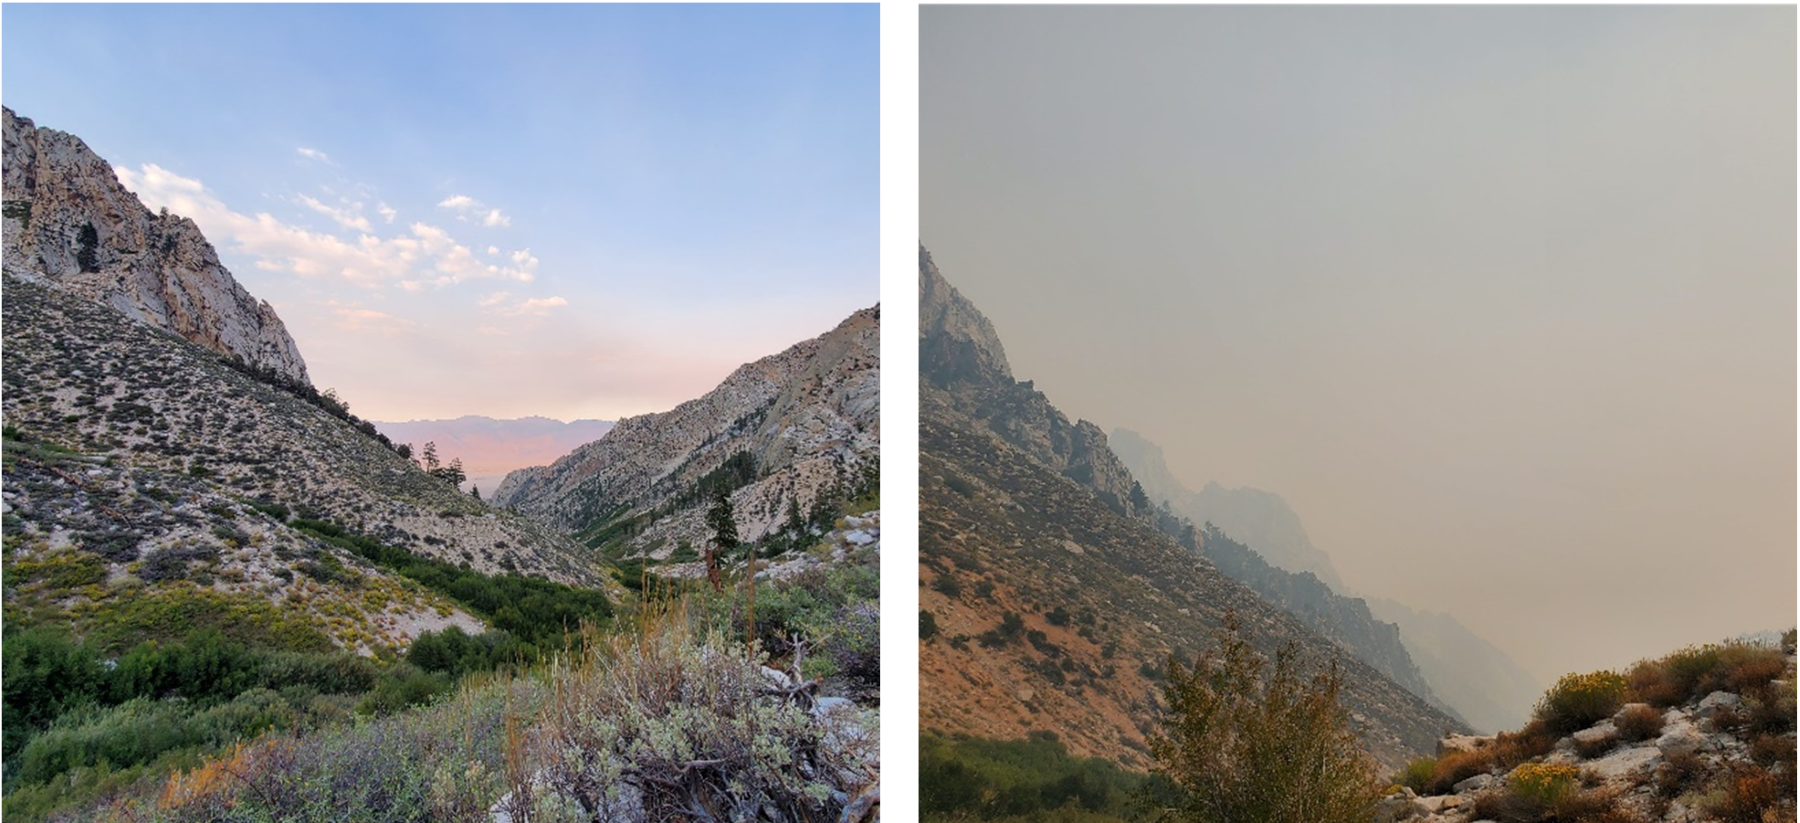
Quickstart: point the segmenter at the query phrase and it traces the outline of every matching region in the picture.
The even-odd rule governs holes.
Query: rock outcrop
[[[1509,736],[1449,736],[1439,744],[1436,781],[1469,774],[1437,794],[1416,783],[1389,792],[1376,823],[1411,820],[1421,823],[1473,823],[1486,820],[1547,820],[1558,819],[1692,823],[1715,820],[1793,821],[1795,817],[1795,659],[1790,645],[1785,651],[1785,666],[1774,648],[1763,650],[1764,660],[1716,678],[1725,688],[1696,693],[1674,705],[1660,707],[1641,702],[1624,703],[1610,716],[1553,741],[1536,724]],[[1712,681],[1698,666],[1703,654],[1686,656],[1687,675]],[[1564,796],[1561,809],[1543,806],[1543,796]],[[1561,781],[1561,790],[1546,791],[1546,787]],[[1535,749],[1520,741],[1541,740]]]
[[[273,307],[252,297],[221,264],[214,249],[192,220],[166,212],[152,213],[121,184],[112,167],[72,134],[36,127],[31,120],[4,109],[4,269],[14,276],[46,282],[114,308],[136,321],[168,331],[198,345],[303,383],[309,381],[304,361]]]
[[[754,542],[789,525],[795,512],[807,512],[823,498],[844,493],[870,481],[879,456],[879,306],[854,313],[830,332],[739,368],[715,389],[670,411],[622,419],[599,440],[580,447],[550,465],[513,471],[489,497],[494,505],[512,508],[551,526],[597,537],[610,526],[624,545],[622,553],[667,558],[684,542],[697,549],[711,537],[703,518],[709,503],[695,492],[716,471],[738,472],[740,481],[730,493],[740,540]]]

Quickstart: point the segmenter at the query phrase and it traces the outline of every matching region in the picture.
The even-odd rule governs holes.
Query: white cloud
[[[308,231],[264,213],[246,215],[231,210],[199,181],[183,177],[154,164],[145,164],[138,170],[116,167],[118,178],[152,208],[162,207],[195,220],[216,243],[233,246],[258,259],[253,262],[259,269],[289,272],[307,278],[336,278],[367,286],[395,283],[410,292],[472,280],[493,278],[531,282],[539,262],[527,252],[514,253],[511,266],[491,267],[478,261],[472,251],[440,227],[413,222],[406,233],[386,238],[374,234],[366,219],[347,210],[335,209],[306,196],[300,199],[308,207],[334,217],[342,227],[360,232],[349,240],[330,233]]]
[[[511,294],[506,291],[497,291],[479,301],[478,305],[485,308],[496,305],[504,301]]]
[[[546,298],[538,298],[528,299],[506,309],[502,309],[500,313],[509,316],[531,315],[536,316],[546,316],[553,309],[568,305],[566,300],[558,295]]]
[[[359,213],[362,207],[360,203],[351,204],[349,208],[341,209],[329,206],[310,196],[302,195],[298,197],[301,203],[318,212],[330,217],[340,225],[366,233],[372,230],[369,221]]]
[[[487,254],[491,256],[498,255],[499,251],[498,247],[491,245],[487,247]]]
[[[438,206],[457,213],[457,219],[462,222],[479,221],[484,227],[510,227],[512,219],[497,208],[490,208],[477,199],[464,194],[454,194],[439,202]]]
[[[389,206],[385,203],[380,203],[377,208],[377,212],[383,217],[385,223],[389,224],[393,224],[397,215],[397,211]]]
[[[298,147],[296,150],[298,154],[306,158],[330,164],[334,164],[327,154],[321,151],[307,147]]]

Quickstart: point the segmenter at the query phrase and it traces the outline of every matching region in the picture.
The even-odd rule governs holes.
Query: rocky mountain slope
[[[1226,575],[1247,585],[1265,599],[1293,615],[1312,630],[1333,641],[1398,684],[1462,721],[1462,715],[1435,695],[1406,648],[1397,625],[1377,620],[1362,600],[1339,595],[1310,573],[1290,573],[1267,564],[1256,552],[1214,527],[1207,528],[1198,542],[1200,554]]]
[[[1146,736],[1155,729],[1163,670],[1171,653],[1191,660],[1230,611],[1241,617],[1246,633],[1265,654],[1291,641],[1316,663],[1335,661],[1345,675],[1344,698],[1360,734],[1376,758],[1393,765],[1428,750],[1445,731],[1463,726],[1160,533],[1129,498],[1135,482],[1111,453],[1098,427],[1073,425],[1028,384],[1013,381],[991,326],[942,277],[921,252],[921,550],[922,664],[921,723],[924,730],[1013,739],[1035,730],[1052,730],[1077,754],[1106,756],[1138,769],[1148,766]]]
[[[1014,382],[1001,343],[990,322],[940,275],[927,252],[920,248],[920,379],[941,390],[957,389],[959,399],[976,405],[967,409],[969,416],[1029,457],[1092,490],[1115,511],[1148,516],[1148,507],[1132,508],[1131,501],[1135,483],[1129,471],[1108,446],[1104,431],[1089,421],[1070,422],[1041,392],[1036,392],[1031,381]]]
[[[830,498],[844,498],[873,480],[879,452],[879,307],[858,311],[827,333],[741,367],[710,393],[668,411],[621,420],[601,439],[578,448],[548,466],[513,471],[489,497],[494,505],[515,509],[551,526],[580,534],[591,546],[610,545],[617,554],[668,558],[684,544],[697,550],[711,538],[703,516],[712,501],[702,489],[728,490],[740,539],[749,543],[783,530]]]
[[[1327,554],[1313,547],[1297,514],[1279,495],[1254,488],[1225,489],[1212,482],[1201,493],[1190,490],[1173,476],[1158,445],[1131,431],[1115,428],[1109,440],[1152,499],[1166,502],[1176,514],[1219,527],[1226,541],[1205,547],[1209,556],[1224,572],[1246,583],[1326,634],[1362,650],[1357,653],[1409,688],[1457,714],[1477,729],[1493,731],[1522,725],[1533,702],[1544,687],[1499,648],[1470,631],[1449,614],[1418,612],[1394,601],[1353,597],[1337,579]],[[1381,644],[1390,624],[1399,628],[1399,641],[1409,659],[1403,664],[1386,665],[1382,659],[1396,660]],[[1276,548],[1266,554],[1260,538]]]
[[[1478,730],[1489,732],[1520,727],[1526,722],[1531,705],[1543,692],[1545,686],[1502,650],[1473,632],[1449,614],[1417,610],[1391,600],[1365,597],[1369,609],[1378,619],[1398,625],[1401,639],[1433,691]]]
[[[172,477],[192,478],[225,498],[282,506],[421,555],[469,565],[485,573],[517,572],[563,582],[597,586],[605,577],[582,549],[527,519],[492,509],[429,475],[370,436],[296,396],[229,366],[221,356],[125,317],[118,310],[52,287],[6,276],[4,289],[4,411],[7,424],[35,441],[54,444],[133,471],[140,486],[163,486]],[[155,540],[155,528],[125,517],[114,524],[120,539],[135,543]],[[87,539],[44,533],[53,544]]]
[[[492,492],[505,475],[517,469],[546,464],[580,446],[598,439],[612,428],[612,421],[583,419],[566,422],[538,416],[503,420],[482,416],[466,415],[455,419],[390,422],[371,421],[378,430],[397,443],[407,443],[418,449],[428,442],[434,442],[442,459],[457,458],[461,460],[470,485]]]
[[[1269,564],[1293,573],[1310,572],[1337,592],[1346,591],[1328,554],[1313,545],[1299,517],[1279,495],[1250,487],[1228,488],[1211,481],[1199,492],[1192,491],[1174,477],[1165,461],[1161,447],[1133,431],[1115,427],[1108,442],[1153,500],[1167,501],[1176,514],[1200,524],[1211,522],[1229,535],[1251,547]]]
[[[4,108],[4,268],[16,277],[42,280],[117,309],[134,320],[170,332],[210,350],[304,383],[308,378],[303,358],[272,307],[252,297],[220,263],[214,250],[191,219],[167,213],[152,213],[120,183],[111,166],[72,134],[36,127],[32,121]]]

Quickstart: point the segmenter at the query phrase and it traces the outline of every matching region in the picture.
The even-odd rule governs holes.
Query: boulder
[[[1486,773],[1476,775],[1454,784],[1453,789],[1457,794],[1465,794],[1487,790],[1499,787],[1504,782],[1501,778],[1493,774]]]
[[[1589,728],[1578,731],[1571,736],[1576,744],[1595,744],[1616,736],[1617,730],[1612,720],[1606,720]]]
[[[1714,691],[1700,701],[1694,712],[1694,716],[1698,718],[1709,727],[1711,720],[1723,710],[1735,714],[1743,708],[1744,702],[1740,696],[1732,693],[1721,691]]]
[[[1494,742],[1494,736],[1452,734],[1442,738],[1438,741],[1436,756],[1441,758],[1448,754],[1460,752],[1470,752],[1488,746]]]

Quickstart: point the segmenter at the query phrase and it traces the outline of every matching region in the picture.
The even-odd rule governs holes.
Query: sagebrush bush
[[[1624,702],[1627,692],[1626,678],[1612,671],[1600,671],[1586,674],[1573,674],[1564,676],[1547,692],[1536,707],[1535,715],[1551,732],[1565,734],[1586,728],[1613,715]]]
[[[1748,643],[1732,642],[1683,648],[1660,659],[1639,661],[1626,674],[1631,699],[1661,707],[1673,706],[1699,699],[1716,690],[1744,693],[1766,685],[1785,671],[1785,657],[1778,649]]]
[[[1637,742],[1649,739],[1660,734],[1666,721],[1663,712],[1647,704],[1636,704],[1627,707],[1616,716],[1615,723],[1621,740],[1628,742]]]
[[[1473,776],[1494,771],[1507,771],[1534,758],[1543,756],[1553,749],[1556,739],[1541,720],[1533,720],[1517,732],[1501,732],[1490,745],[1472,751],[1451,753],[1438,760],[1434,774],[1427,786],[1429,793],[1440,794],[1451,792],[1456,783]]]
[[[696,632],[680,612],[658,619],[637,636],[588,637],[581,657],[550,666],[549,692],[534,756],[546,785],[532,797],[529,786],[515,787],[514,802],[547,815],[578,808],[583,819],[685,820],[704,816],[725,819],[832,820],[874,778],[878,753],[877,734],[854,712],[824,714],[808,710],[812,701],[805,682],[784,686],[763,675],[761,658],[717,634]]]

